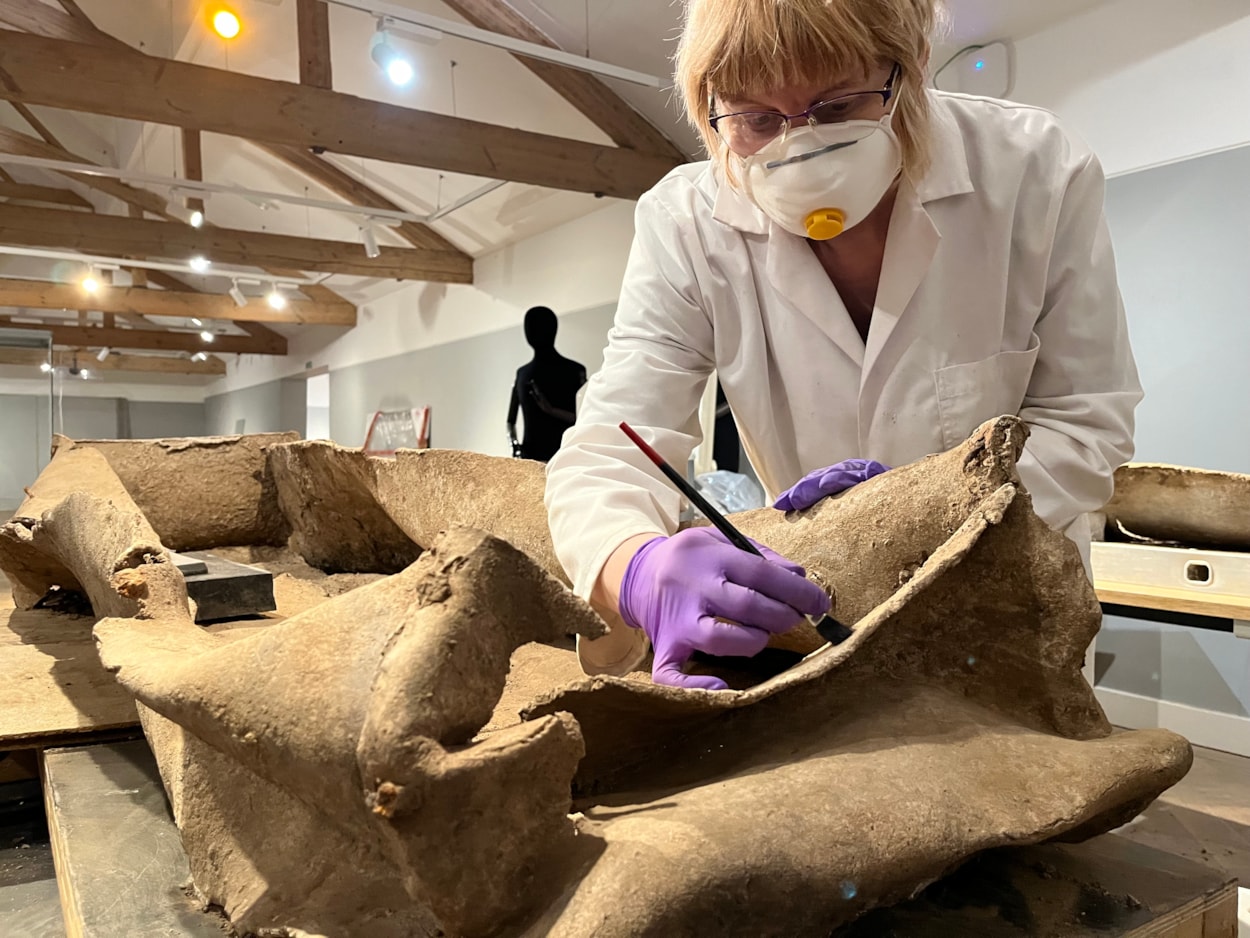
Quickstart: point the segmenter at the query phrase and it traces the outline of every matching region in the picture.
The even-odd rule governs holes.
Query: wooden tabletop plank
[[[1239,620],[1250,620],[1250,597],[1215,593],[1196,594],[1193,590],[1125,583],[1096,579],[1095,587],[1099,600],[1104,603]]]

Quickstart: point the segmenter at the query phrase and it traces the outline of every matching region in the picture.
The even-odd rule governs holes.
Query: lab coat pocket
[[[944,448],[949,449],[965,441],[976,428],[986,421],[1005,414],[1016,415],[1021,409],[1040,349],[1040,339],[1033,333],[1028,349],[1020,351],[1003,351],[979,361],[943,367],[934,372]]]

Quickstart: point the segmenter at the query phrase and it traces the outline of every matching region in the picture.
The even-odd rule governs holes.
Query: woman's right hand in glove
[[[808,617],[826,614],[831,604],[829,596],[817,585],[805,579],[805,570],[758,543],[763,558],[740,550],[713,527],[690,528],[670,537],[657,537],[643,544],[630,559],[620,586],[618,609],[627,626],[642,629],[651,641],[654,654],[652,677],[657,684],[713,690],[726,689],[725,682],[712,676],[684,674],[682,667],[696,650],[715,656],[755,656],[766,646],[771,635],[786,632]]]

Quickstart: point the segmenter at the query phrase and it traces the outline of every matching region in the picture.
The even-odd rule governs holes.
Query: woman
[[[1083,514],[1107,502],[1114,469],[1132,455],[1133,410],[1141,397],[1103,213],[1103,174],[1094,156],[1046,111],[1006,102],[935,92],[924,87],[936,0],[689,0],[677,62],[677,85],[713,159],[677,168],[639,201],[634,242],[603,369],[592,379],[579,420],[548,467],[547,502],[555,547],[579,594],[629,626],[582,650],[583,666],[614,673],[637,665],[651,640],[656,682],[718,690],[724,682],[681,672],[692,651],[748,656],[762,650],[769,636],[827,608],[829,599],[793,563],[744,555],[707,528],[676,534],[680,498],[617,428],[628,420],[673,464],[683,466],[698,439],[697,404],[708,373],[717,370],[753,466],[780,508],[803,508],[884,468],[953,447],[985,420],[1017,413],[1031,428],[1019,471],[1041,517],[1080,542]]]

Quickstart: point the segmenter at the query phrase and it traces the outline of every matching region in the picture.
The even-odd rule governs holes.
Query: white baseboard
[[[1250,717],[1222,713],[1102,687],[1095,687],[1095,694],[1111,723],[1116,726],[1132,729],[1165,728],[1184,736],[1195,745],[1250,758]]]

